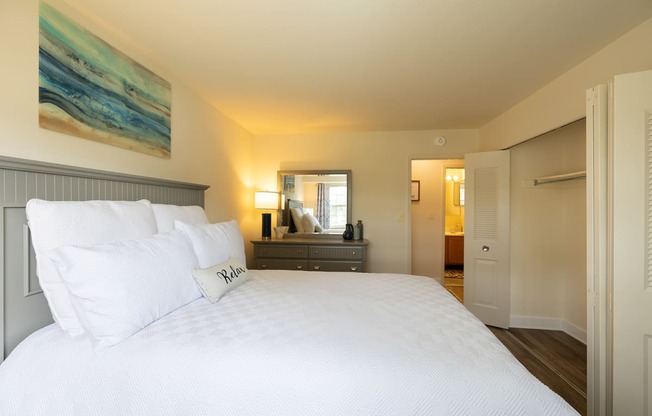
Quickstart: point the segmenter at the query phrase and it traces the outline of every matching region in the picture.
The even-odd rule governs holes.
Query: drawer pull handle
[[[303,253],[301,252],[303,251],[299,250],[297,252],[299,255]]]
[[[303,268],[303,266],[302,265],[298,265],[295,267],[299,270],[302,270]]]
[[[355,266],[351,266],[351,271],[357,271],[357,267]]]
[[[356,255],[356,251],[353,251],[352,254],[355,255]]]
[[[261,269],[267,269],[268,266],[266,264],[262,264],[261,267]]]
[[[317,266],[314,266],[314,270],[320,270],[320,266],[319,265],[315,265]]]

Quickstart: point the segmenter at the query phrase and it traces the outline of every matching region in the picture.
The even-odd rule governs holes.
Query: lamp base
[[[262,238],[263,240],[267,240],[271,239],[271,213],[263,213],[262,216]]]

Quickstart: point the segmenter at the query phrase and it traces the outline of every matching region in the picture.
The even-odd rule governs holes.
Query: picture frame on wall
[[[420,199],[420,181],[418,180],[412,180],[411,183],[411,201],[419,201]]]

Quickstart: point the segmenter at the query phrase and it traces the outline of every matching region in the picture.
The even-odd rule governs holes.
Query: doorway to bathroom
[[[411,234],[412,274],[428,276],[438,280],[461,301],[463,301],[463,265],[464,257],[463,228],[464,218],[463,213],[464,193],[464,159],[425,159],[411,161],[411,175],[413,194],[411,205]],[[446,278],[444,273],[455,273],[454,277]],[[449,242],[448,259],[446,248]],[[446,236],[453,233],[452,239]]]
[[[445,198],[444,221],[444,285],[462,304],[464,300],[464,213],[465,191],[464,185],[465,173],[462,160],[459,165],[445,168],[444,183]]]

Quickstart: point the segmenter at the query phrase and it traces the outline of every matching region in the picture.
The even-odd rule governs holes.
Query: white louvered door
[[[611,277],[613,302],[613,415],[652,415],[652,70],[613,77],[613,134],[611,142],[613,193],[610,198],[613,207],[611,232],[613,261]]]
[[[510,298],[510,253],[509,236],[510,182],[510,155],[509,150],[502,151],[465,154],[465,180],[466,202],[465,206],[464,295],[464,305],[487,325],[505,328],[509,328]]]

